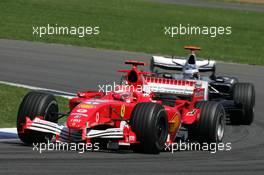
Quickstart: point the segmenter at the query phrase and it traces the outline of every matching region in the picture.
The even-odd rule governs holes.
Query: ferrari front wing
[[[47,133],[54,134],[56,137],[56,141],[69,142],[82,142],[84,141],[89,142],[89,140],[94,138],[111,139],[118,139],[121,144],[124,144],[137,143],[135,134],[131,131],[129,126],[127,125],[122,125],[122,127],[118,128],[110,128],[103,130],[97,130],[88,128],[78,129],[71,129],[64,125],[48,121],[42,119],[42,117],[36,117],[36,118],[32,120],[28,117],[26,117],[26,122],[23,127],[23,131],[20,132],[25,132],[26,130],[30,130]]]

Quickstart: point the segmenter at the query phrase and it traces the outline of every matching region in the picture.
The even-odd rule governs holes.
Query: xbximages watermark
[[[209,26],[211,27],[205,26],[191,26],[190,24],[184,25],[180,24],[177,26],[168,26],[164,27],[164,34],[170,36],[170,37],[174,37],[180,35],[205,35],[209,36],[213,38],[218,36],[221,35],[228,35],[232,34],[232,27],[230,26],[224,26],[226,27],[221,26],[215,27],[217,26]]]
[[[37,151],[40,153],[42,153],[46,151],[76,151],[79,153],[83,153],[86,151],[99,151],[99,143],[75,143],[57,142],[49,142],[49,141],[46,143],[33,143],[33,151]]]
[[[183,142],[180,140],[181,141],[170,144],[165,144],[165,151],[168,151],[172,153],[179,151],[211,151],[209,152],[213,154],[216,153],[218,151],[231,151],[232,147],[230,142],[226,143],[209,143],[203,142],[205,143],[187,142]]]
[[[99,92],[102,92],[108,94],[109,92],[113,92],[117,93],[122,92],[137,92],[141,93],[148,92],[167,92],[168,90],[166,88],[158,86],[150,86],[144,85],[146,86],[140,85],[135,85],[137,86],[125,84],[120,85],[120,83],[113,82],[112,84],[108,84],[98,85],[99,89]],[[171,89],[171,91],[169,91],[173,93],[177,90]]]
[[[100,27],[98,26],[58,26],[57,24],[53,25],[47,24],[47,26],[32,26],[32,34],[41,37],[47,35],[70,35],[77,36],[81,38],[87,36],[100,34]]]

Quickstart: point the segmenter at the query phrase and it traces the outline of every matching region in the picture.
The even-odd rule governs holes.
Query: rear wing
[[[186,58],[171,58],[160,56],[153,56],[151,59],[150,67],[150,71],[152,71],[153,72],[155,67],[158,67],[162,69],[170,70],[174,70],[181,71],[186,63]],[[196,65],[199,71],[202,72],[215,72],[215,61],[211,60],[196,60]]]

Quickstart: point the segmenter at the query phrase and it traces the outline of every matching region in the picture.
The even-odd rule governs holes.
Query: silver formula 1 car
[[[226,109],[226,113],[230,116],[230,123],[235,124],[244,124],[249,125],[253,122],[254,114],[255,96],[255,92],[253,84],[249,83],[239,82],[237,78],[233,77],[225,76],[216,76],[216,62],[213,60],[198,60],[196,57],[196,51],[201,50],[201,47],[191,46],[186,46],[183,48],[190,50],[191,54],[187,58],[179,57],[174,57],[152,56],[150,63],[150,70],[154,74],[151,76],[162,77],[172,79],[192,80],[196,82],[202,82],[201,84],[205,87],[207,94],[206,98],[203,100],[214,101],[220,101]],[[203,76],[204,72],[209,72],[209,75],[204,75]]]

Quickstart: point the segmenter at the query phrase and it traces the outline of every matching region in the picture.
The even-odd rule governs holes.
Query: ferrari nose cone
[[[76,129],[80,129],[84,127],[86,122],[86,117],[84,116],[76,115],[72,115],[68,117],[67,121],[67,125],[69,128]]]

